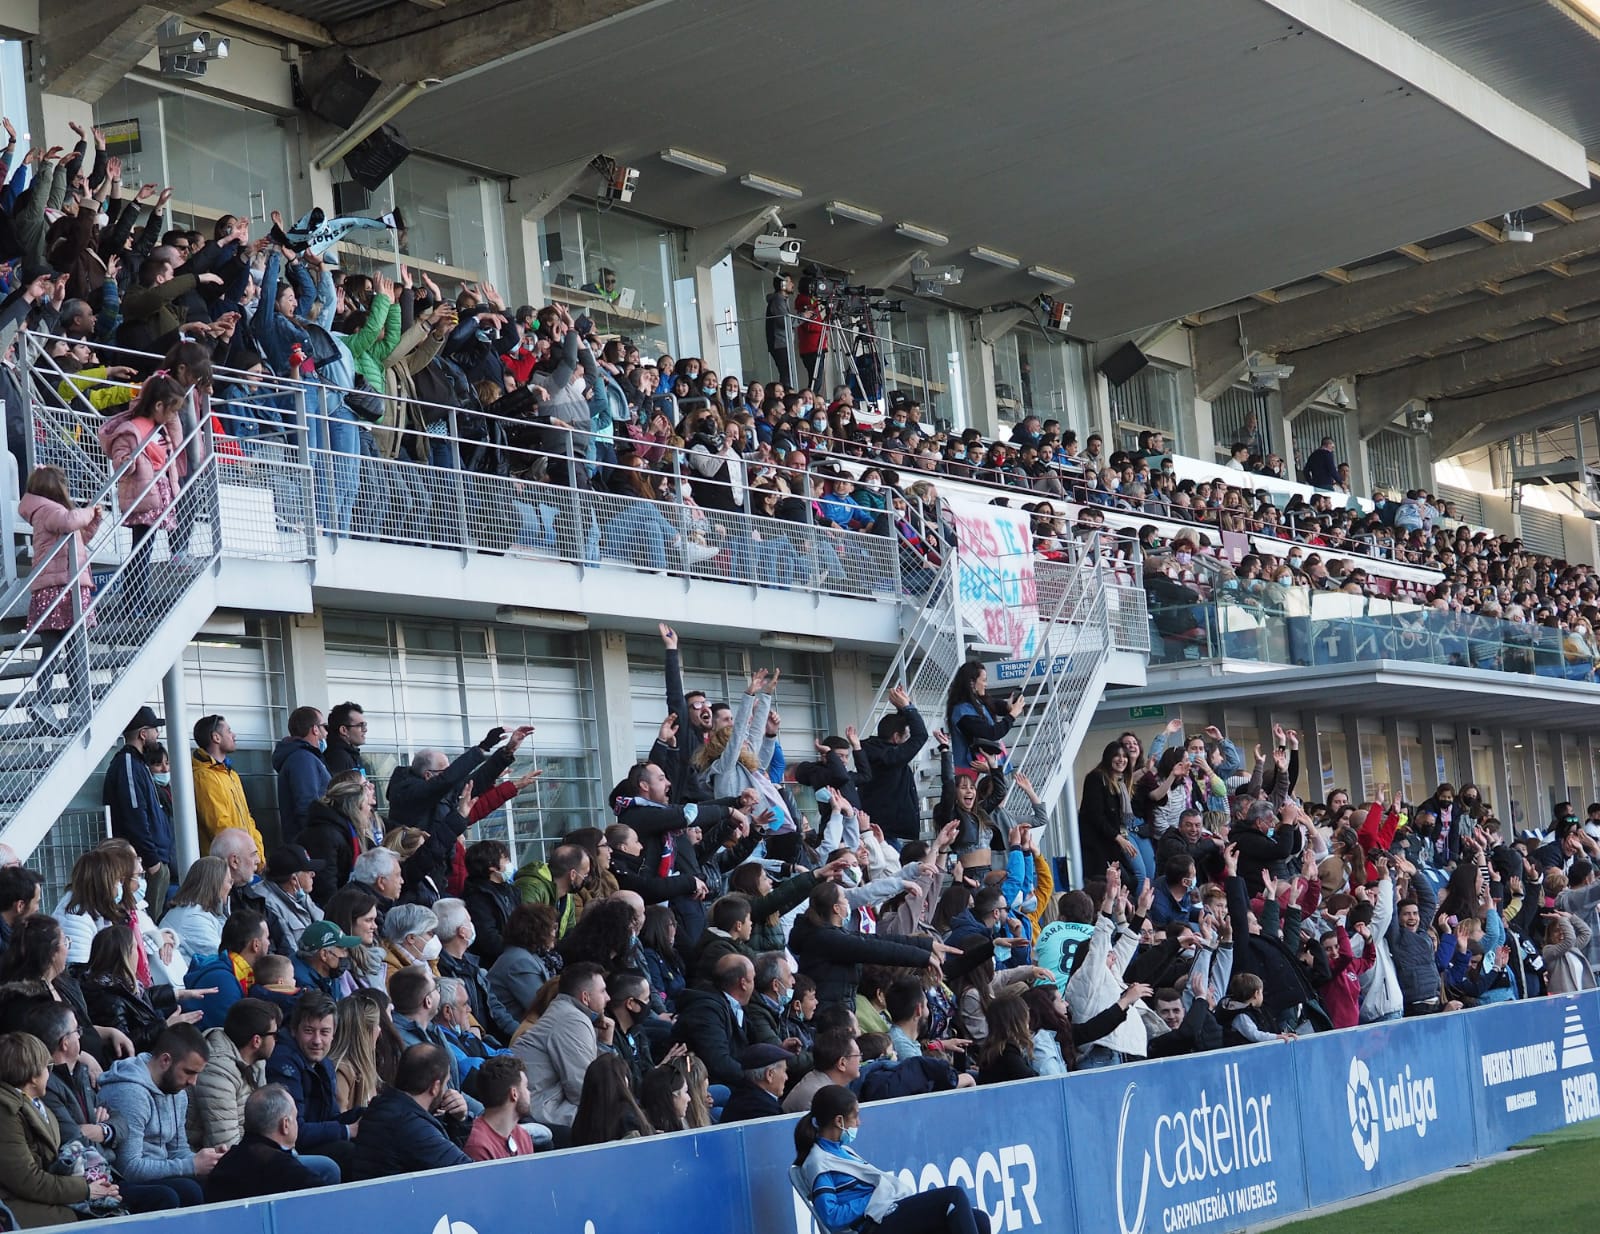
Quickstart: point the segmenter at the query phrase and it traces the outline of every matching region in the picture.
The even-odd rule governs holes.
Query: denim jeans
[[[665,570],[669,568],[667,545],[677,538],[677,533],[659,511],[647,503],[631,503],[619,514],[607,522],[601,535],[601,551],[604,556],[654,570]]]
[[[320,1186],[331,1186],[339,1184],[342,1180],[341,1170],[337,1163],[330,1158],[324,1156],[300,1154],[296,1151],[295,1155],[301,1164],[318,1177]]]
[[[1123,1054],[1119,1051],[1098,1045],[1091,1045],[1078,1057],[1078,1070],[1096,1069],[1120,1065],[1125,1061]]]
[[[317,480],[316,490],[318,521],[324,531],[334,534],[345,534],[349,532],[361,476],[361,447],[358,424],[354,415],[341,401],[335,405],[325,396],[311,422],[312,450],[321,453],[313,458],[312,464]]]
[[[1153,841],[1133,833],[1128,836],[1137,851],[1132,857],[1124,855],[1124,864],[1132,873],[1134,879],[1129,890],[1136,896],[1144,880],[1148,880],[1153,888],[1156,875],[1156,861]]]

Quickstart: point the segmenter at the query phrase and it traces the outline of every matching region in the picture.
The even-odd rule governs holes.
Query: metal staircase
[[[1016,685],[1025,691],[1026,703],[1008,742],[1014,769],[1023,771],[1051,810],[1064,793],[1075,759],[1108,682],[1112,651],[1146,651],[1137,616],[1123,611],[1130,607],[1128,590],[1118,584],[1097,537],[1076,546],[1065,561],[1034,560],[1032,594],[1022,594],[1005,572],[958,552],[952,552],[920,607],[908,615],[901,641],[862,730],[869,731],[885,706],[888,688],[901,683],[931,729],[941,726],[945,696],[957,666],[972,656],[990,662],[990,690],[997,695]],[[918,765],[919,788],[926,806],[939,798],[938,762],[931,749]],[[1069,851],[1068,829],[1057,823],[1053,848],[1057,853]],[[1133,636],[1125,629],[1134,615]]]
[[[95,445],[91,451],[73,425],[40,397],[28,369],[33,453],[37,463],[62,466],[79,506],[101,506],[106,512],[82,560],[76,536],[63,538],[7,590],[3,614],[12,628],[0,659],[0,838],[20,853],[30,853],[83,784],[97,760],[115,743],[128,719],[149,696],[215,607],[215,574],[222,547],[217,514],[217,463],[207,448],[208,426],[193,426],[159,469],[122,503],[135,510],[145,497],[176,487],[167,517],[149,530],[118,510],[118,484],[131,477],[138,455],[111,470]],[[52,602],[29,613],[32,582],[53,569],[93,583],[86,599],[78,586],[58,589]],[[185,454],[196,446],[203,461],[185,476]]]

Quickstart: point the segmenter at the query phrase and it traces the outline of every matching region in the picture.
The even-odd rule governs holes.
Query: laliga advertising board
[[[1304,1209],[1304,1172],[1291,1047],[1276,1043],[1174,1060],[1077,1073],[1065,1084],[1073,1129],[1069,1154],[1079,1206],[1077,1229],[1131,1234],[1169,1234],[1173,1231],[1226,1231]]]
[[[1477,1086],[1478,1150],[1481,1156],[1495,1152],[1539,1132],[1600,1116],[1600,1083],[1597,1079],[1596,1049],[1600,1049],[1600,998],[1591,993],[1554,997],[1484,1009],[1466,1018],[1471,1082]]]
[[[1363,1028],[1300,1038],[1289,1047],[1298,1073],[1298,1117],[1307,1141],[1309,1201],[1313,1207],[1363,1194],[1470,1161],[1475,1155],[1472,1078],[1461,1015],[1432,1015]]]

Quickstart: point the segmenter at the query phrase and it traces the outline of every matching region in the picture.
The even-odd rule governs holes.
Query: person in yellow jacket
[[[219,833],[230,828],[239,828],[253,839],[261,862],[265,861],[263,839],[252,814],[239,776],[227,760],[237,747],[236,737],[222,715],[206,715],[196,722],[193,732],[195,746],[192,755],[195,803],[203,849],[207,850]]]
[[[133,401],[138,389],[131,384],[137,377],[137,371],[130,367],[105,365],[85,341],[70,343],[63,339],[51,343],[51,354],[65,376],[58,386],[58,394],[68,405],[80,410],[91,410],[103,414],[110,414]]]

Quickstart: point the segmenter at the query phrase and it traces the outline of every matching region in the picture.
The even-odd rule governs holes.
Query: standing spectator
[[[112,835],[129,841],[136,851],[145,880],[146,901],[157,914],[164,907],[171,883],[174,839],[169,816],[159,800],[156,784],[144,757],[146,749],[159,741],[159,730],[165,723],[147,706],[140,707],[123,732],[124,746],[113,758],[104,778],[103,800],[111,815]]]
[[[246,1102],[251,1093],[265,1085],[265,1063],[273,1051],[281,1017],[278,1007],[257,999],[244,998],[229,1008],[224,1025],[204,1033],[210,1055],[194,1086],[188,1108],[188,1137],[192,1148],[217,1147],[228,1148],[238,1143],[245,1133],[243,1123]]]
[[[777,380],[786,384],[792,384],[794,380],[788,349],[794,306],[792,298],[794,287],[793,279],[788,274],[781,274],[773,278],[773,290],[766,298],[765,334],[767,350],[774,366],[773,371]]]
[[[355,770],[368,774],[360,752],[367,739],[368,727],[362,707],[354,702],[344,702],[334,706],[327,715],[328,730],[324,761],[331,776],[341,772]]]
[[[267,1085],[250,1094],[242,1110],[242,1139],[219,1161],[204,1185],[207,1203],[230,1202],[330,1185],[340,1181],[336,1166],[331,1179],[324,1171],[311,1168],[315,1161],[333,1165],[327,1158],[302,1158],[293,1151],[299,1131],[295,1101],[281,1085]]]
[[[876,734],[862,741],[858,757],[866,762],[871,776],[859,785],[862,806],[891,842],[903,842],[916,839],[920,833],[922,812],[917,790],[914,763],[927,742],[928,732],[920,715],[902,686],[889,689],[888,700],[895,710],[880,719]]]
[[[1306,460],[1303,469],[1306,482],[1319,489],[1332,490],[1337,488],[1339,481],[1339,465],[1334,453],[1334,438],[1324,436],[1317,450],[1312,451]]]
[[[321,711],[310,706],[296,708],[288,717],[288,735],[278,741],[272,755],[272,765],[277,776],[280,836],[286,841],[293,840],[306,819],[310,804],[323,795],[331,777],[321,754],[327,730]]]
[[[133,624],[153,619],[148,603],[156,532],[160,527],[175,532],[179,485],[185,472],[181,413],[189,398],[186,389],[170,376],[155,375],[144,383],[139,398],[131,407],[103,421],[97,434],[110,465],[121,472],[117,487],[117,503],[123,522],[131,531],[131,554],[122,569],[119,608]]]
[[[199,1180],[204,1179],[224,1153],[219,1147],[190,1151],[186,1137],[188,1093],[206,1065],[210,1051],[201,1033],[190,1024],[168,1025],[150,1052],[117,1062],[103,1075],[100,1092],[116,1133],[112,1162],[121,1176],[134,1182],[159,1184],[177,1193],[182,1207],[197,1205],[204,1200]]]
[[[577,1111],[586,1072],[602,1045],[611,1048],[615,1024],[605,1013],[606,995],[604,972],[598,964],[579,963],[568,966],[561,975],[558,995],[543,1016],[511,1045],[514,1053],[525,1062],[533,1094],[534,1119],[553,1128],[570,1128]]]
[[[53,1172],[61,1145],[61,1130],[44,1104],[50,1073],[50,1056],[43,1043],[28,1033],[10,1033],[0,1036],[0,1203],[9,1208],[22,1228],[74,1223],[77,1215],[71,1206],[91,1199],[117,1196],[117,1188],[107,1180],[91,1182],[84,1177]]]
[[[465,1154],[474,1161],[498,1160],[533,1155],[535,1147],[529,1134],[520,1124],[531,1120],[532,1093],[522,1061],[514,1055],[500,1055],[486,1061],[476,1073],[477,1092],[485,1110],[475,1121],[464,1145]]]
[[[299,1132],[296,1147],[331,1157],[344,1168],[350,1158],[350,1142],[363,1111],[341,1111],[337,1104],[333,1069],[329,1056],[336,1024],[336,1009],[333,1000],[318,992],[310,990],[301,996],[291,1020],[289,1039],[279,1042],[268,1061],[267,1077],[284,1087],[296,1104]]]
[[[322,920],[322,913],[312,898],[311,891],[316,874],[324,869],[324,863],[308,856],[306,849],[297,844],[286,844],[274,849],[268,858],[264,875],[258,885],[269,929],[272,952],[291,957],[298,952],[302,933],[312,924]]]
[[[1429,881],[1403,858],[1394,858],[1395,864],[1408,876],[1412,896],[1402,903],[1389,929],[1387,940],[1402,993],[1406,1017],[1441,1011],[1442,984],[1435,956],[1435,946],[1422,925],[1433,921],[1436,898]],[[1243,971],[1236,958],[1235,972]]]
[[[356,860],[379,841],[372,808],[376,801],[374,783],[357,773],[342,772],[331,780],[325,793],[309,806],[305,823],[295,838],[311,858],[325,863],[313,878],[312,899],[324,908],[339,888],[351,880]]]
[[[468,1164],[472,1160],[460,1149],[471,1129],[465,1098],[449,1086],[450,1061],[446,1050],[434,1044],[410,1046],[401,1057],[394,1084],[376,1096],[363,1118],[363,1134],[356,1142],[348,1178],[358,1180],[381,1178],[409,1172]]]
[[[563,937],[576,922],[581,890],[590,875],[591,864],[587,851],[578,845],[560,845],[551,854],[548,862],[529,862],[517,873],[516,886],[523,904],[547,904],[555,909],[557,917],[557,938]]]
[[[677,718],[671,745],[663,739],[655,744],[662,753],[660,760],[652,757],[671,777],[671,803],[699,802],[712,796],[699,785],[693,767],[693,756],[711,732],[713,710],[703,690],[685,691],[678,635],[671,626],[660,622],[658,628],[665,650],[666,701],[669,725]]]
[[[31,594],[26,624],[37,627],[41,644],[40,663],[49,658],[62,643],[74,622],[71,599],[64,599],[72,572],[69,549],[58,549],[59,543],[70,535],[76,539],[76,560],[79,566],[80,609],[88,609],[93,593],[88,546],[100,528],[103,511],[96,505],[77,507],[71,496],[65,476],[56,466],[42,466],[31,472],[18,512],[33,528]],[[58,661],[51,673],[65,673],[70,684],[64,697],[43,682],[33,712],[48,731],[59,725],[52,708],[58,700],[69,706],[68,722],[73,719],[70,708],[87,706],[88,682],[80,645],[69,650],[65,663]],[[85,619],[86,626],[94,622],[92,614]]]
[[[248,834],[255,844],[258,859],[265,861],[265,852],[262,837],[245,795],[242,782],[228,757],[237,750],[237,738],[223,715],[207,715],[196,722],[193,732],[195,747],[192,753],[193,782],[196,808],[202,843],[208,850],[223,830],[236,828]]]

